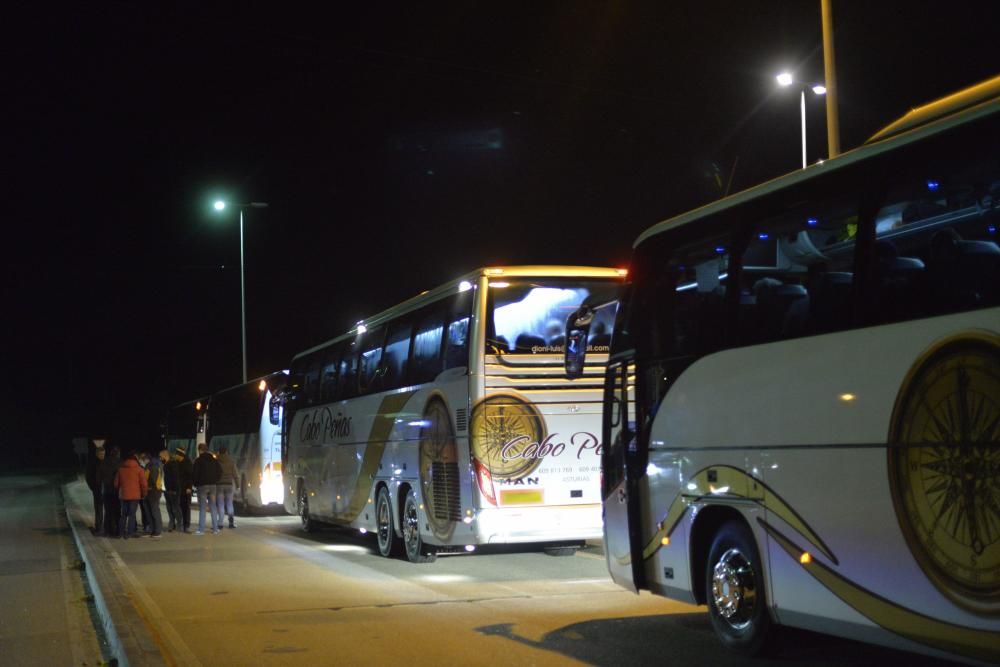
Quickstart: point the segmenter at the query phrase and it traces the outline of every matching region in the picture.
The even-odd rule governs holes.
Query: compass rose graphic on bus
[[[951,339],[927,354],[913,369],[903,385],[895,406],[889,442],[889,475],[897,517],[911,549],[922,569],[942,593],[967,610],[986,615],[1000,615],[1000,338],[983,334]]]
[[[541,458],[522,455],[527,447],[541,443],[546,437],[544,418],[531,404],[518,397],[510,395],[493,395],[478,403],[473,410],[471,431],[473,454],[489,471],[494,479],[518,479],[527,475],[540,465]]]

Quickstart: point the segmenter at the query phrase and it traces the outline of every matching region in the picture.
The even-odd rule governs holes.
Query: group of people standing
[[[210,452],[206,444],[198,444],[198,458],[192,464],[183,448],[175,449],[172,456],[167,449],[162,449],[154,459],[144,452],[129,451],[122,459],[118,447],[95,446],[93,459],[86,467],[86,479],[93,496],[95,521],[93,532],[99,536],[130,538],[148,534],[153,539],[161,537],[163,528],[160,507],[161,498],[165,498],[169,521],[167,531],[191,532],[191,500],[193,492],[197,488],[199,520],[195,535],[206,534],[206,510],[210,517],[212,534],[218,534],[223,529],[223,517],[228,516],[228,528],[236,528],[233,505],[234,489],[238,474],[235,461],[229,455],[226,447],[221,447],[217,455]],[[137,507],[141,512],[143,531],[139,533],[135,514]]]

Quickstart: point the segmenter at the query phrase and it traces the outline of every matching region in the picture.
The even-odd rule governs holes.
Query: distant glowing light
[[[214,202],[213,206],[216,211],[220,211],[224,210],[226,206],[225,202],[221,200],[218,200]]]
[[[464,280],[459,283],[458,290],[459,292],[463,292],[468,291],[472,289],[472,283],[466,280]]]
[[[357,326],[357,332],[360,336],[360,334],[364,334],[367,330],[367,328],[365,324],[361,322],[359,322]]]
[[[990,234],[996,234],[997,230],[997,229],[996,225],[992,225],[992,224],[987,227],[987,232]]]
[[[856,399],[856,395],[849,393],[844,393],[839,396],[841,401],[848,402],[854,401]]]
[[[664,546],[668,546],[670,542],[670,540],[668,536],[664,536],[661,540],[661,545]]]
[[[360,534],[364,535],[368,532],[366,528],[360,528],[359,530]]]
[[[261,380],[258,385],[258,390],[263,391],[267,389],[267,384],[265,380]]]
[[[776,76],[776,80],[779,85],[783,87],[790,86],[794,81],[793,75],[787,71],[780,73]]]
[[[466,552],[474,552],[476,548],[475,545],[470,544],[465,546],[464,548]]]
[[[769,239],[769,234],[765,232],[762,232],[758,234],[758,239],[761,240],[765,240]]]
[[[195,405],[196,411],[200,411],[202,408],[202,404],[199,400]]]
[[[473,521],[472,517],[467,516],[463,518],[463,523],[467,524],[468,525],[472,523]]]
[[[726,249],[724,246],[718,246],[714,248],[715,253],[720,255],[725,253]]]
[[[936,180],[927,180],[926,185],[928,190],[933,192],[939,190],[940,186],[940,182]]]
[[[812,562],[812,558],[811,554],[807,552],[803,552],[801,555],[799,560],[801,564],[808,564]]]
[[[510,286],[510,282],[504,282],[500,281],[498,282],[494,281],[496,282],[490,282],[490,287],[497,288],[505,288]]]
[[[822,95],[826,94],[827,90],[825,86],[821,84],[817,84],[812,86],[812,91],[817,95]]]
[[[617,271],[618,275],[623,276],[627,276],[628,274],[628,268],[618,268]]]
[[[807,218],[806,224],[810,227],[814,227],[818,225],[818,219],[810,217],[811,218]]]

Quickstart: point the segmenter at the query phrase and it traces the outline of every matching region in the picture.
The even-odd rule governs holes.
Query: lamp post
[[[818,96],[826,94],[826,88],[821,84],[805,84],[799,83],[800,93],[801,140],[802,162],[803,170],[807,165],[806,134],[806,115],[805,94],[807,89],[811,89],[814,94]],[[796,83],[792,74],[786,71],[781,73],[776,76],[777,83],[782,87],[789,87]]]
[[[244,241],[244,208],[266,208],[269,204],[262,202],[248,202],[237,206],[239,210],[240,240],[240,258],[241,314],[242,356],[242,382],[247,383],[247,355],[246,332],[245,287]],[[219,212],[224,211],[228,204],[223,200],[215,200],[214,209]]]

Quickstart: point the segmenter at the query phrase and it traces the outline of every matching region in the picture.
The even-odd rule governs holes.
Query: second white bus
[[[359,323],[351,332],[293,358],[286,421],[286,510],[299,514],[306,531],[321,521],[375,533],[381,555],[404,554],[411,562],[428,562],[441,550],[472,550],[483,544],[540,542],[554,545],[553,553],[567,554],[587,539],[601,536],[599,487],[601,383],[612,321],[596,321],[589,341],[592,362],[580,380],[568,381],[562,373],[563,332],[567,315],[586,302],[614,299],[623,279],[619,269],[555,266],[488,267],[461,277]]]

